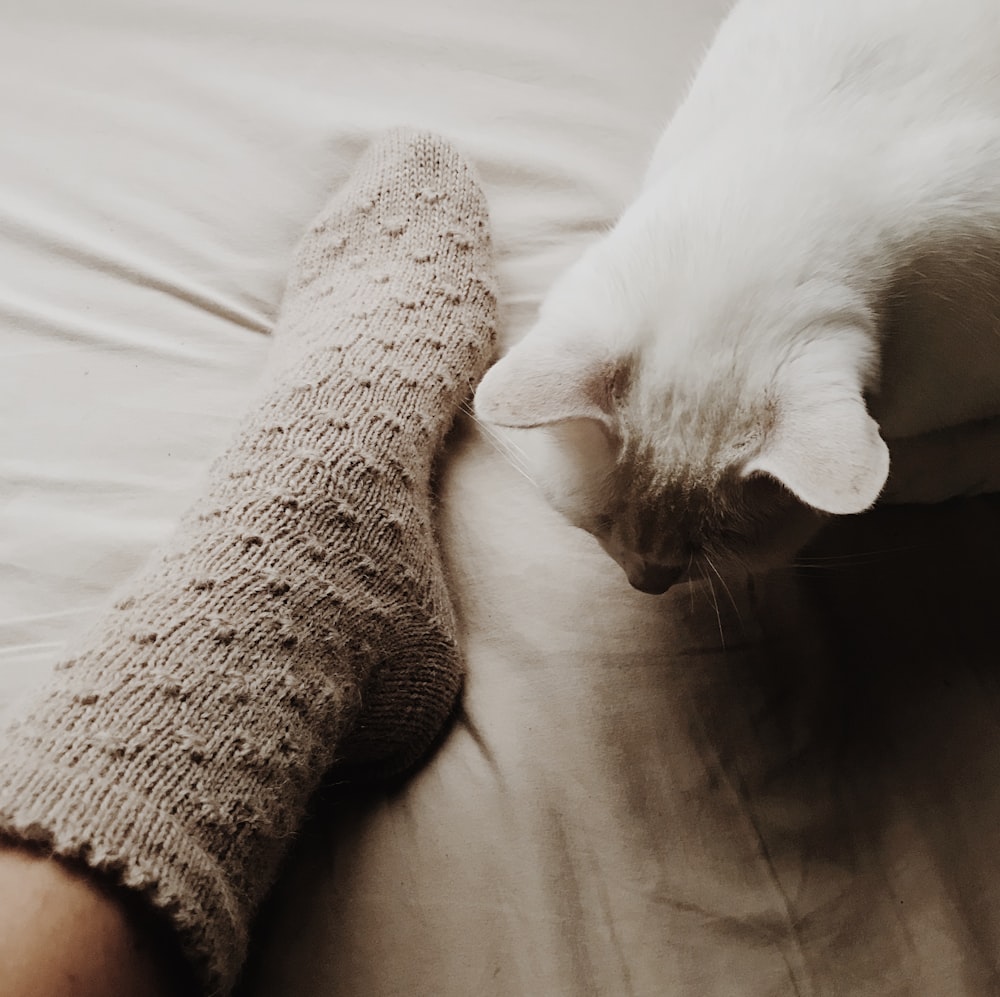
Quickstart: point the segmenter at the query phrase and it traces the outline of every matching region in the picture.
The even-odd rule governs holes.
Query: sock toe
[[[329,399],[328,412],[351,428],[364,428],[366,445],[397,447],[401,420],[412,419],[421,451],[436,451],[455,414],[492,361],[495,344],[496,291],[485,197],[468,165],[455,149],[435,135],[401,129],[388,134],[362,157],[351,182],[322,209],[298,247],[283,307],[296,321],[281,324],[276,333],[277,367],[305,382],[319,383],[337,369],[353,377],[357,391]],[[308,350],[310,371],[299,369]]]

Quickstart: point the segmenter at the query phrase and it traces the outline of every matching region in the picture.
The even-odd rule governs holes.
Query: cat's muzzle
[[[683,568],[658,564],[646,561],[640,558],[629,558],[623,566],[630,584],[637,590],[647,594],[658,595],[665,593],[672,585],[679,581],[684,572]]]

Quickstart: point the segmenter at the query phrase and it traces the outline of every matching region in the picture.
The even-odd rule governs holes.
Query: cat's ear
[[[487,422],[506,427],[529,428],[580,419],[591,419],[610,426],[612,384],[616,369],[614,362],[602,351],[584,344],[537,343],[529,336],[494,365],[485,375],[476,392],[474,402],[477,416]]]
[[[851,393],[828,395],[821,394],[817,397],[784,402],[776,413],[775,423],[767,433],[759,453],[744,466],[743,475],[767,474],[780,482],[804,503],[822,512],[841,515],[859,513],[873,505],[885,485],[889,468],[889,452],[860,395]]]

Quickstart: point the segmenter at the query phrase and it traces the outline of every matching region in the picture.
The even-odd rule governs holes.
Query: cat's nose
[[[657,595],[662,594],[678,581],[685,569],[648,562],[640,558],[629,558],[624,566],[629,583],[635,588],[643,593]]]

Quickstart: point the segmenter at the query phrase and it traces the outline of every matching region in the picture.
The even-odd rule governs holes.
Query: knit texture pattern
[[[4,734],[0,762],[0,833],[84,863],[143,895],[169,918],[209,994],[229,991],[243,961],[251,918],[272,881],[311,796],[332,767],[356,777],[399,773],[428,750],[454,704],[462,680],[451,607],[434,535],[431,482],[433,462],[456,413],[493,356],[496,298],[486,211],[481,191],[458,153],[433,135],[395,131],[370,149],[347,186],[320,213],[297,248],[274,338],[265,388],[172,539],[155,555]]]

